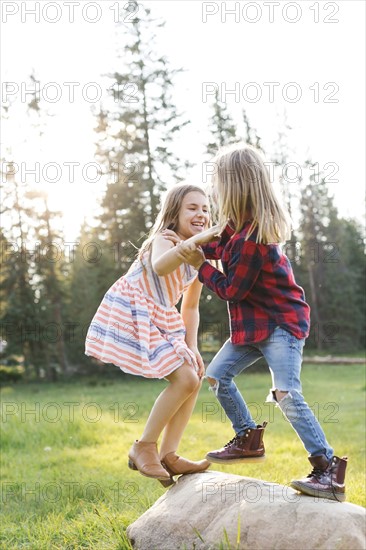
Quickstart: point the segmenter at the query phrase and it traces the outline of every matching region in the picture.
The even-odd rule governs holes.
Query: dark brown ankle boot
[[[265,460],[265,449],[263,439],[264,430],[268,422],[263,422],[263,425],[258,425],[257,428],[248,428],[241,437],[237,435],[222,448],[218,450],[207,453],[206,458],[209,461],[214,463],[231,464],[246,462],[257,462]]]
[[[308,458],[313,468],[312,472],[305,478],[300,480],[295,480],[290,483],[290,486],[304,494],[321,498],[325,498],[342,502],[346,499],[345,490],[345,475],[347,464],[347,457],[340,458],[335,455],[329,462],[323,454],[319,456],[311,456]]]

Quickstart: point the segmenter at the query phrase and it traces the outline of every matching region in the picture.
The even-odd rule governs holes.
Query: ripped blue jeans
[[[276,327],[274,331],[266,340],[250,344],[234,345],[228,340],[213,359],[206,371],[206,378],[214,379],[215,383],[212,388],[225,412],[231,421],[236,434],[242,435],[247,428],[257,428],[255,423],[242,396],[232,379],[263,356],[269,367],[272,379],[272,388],[266,400],[276,402],[275,391],[289,392],[278,402],[279,406],[301,440],[305,448],[311,456],[325,455],[330,460],[333,456],[333,450],[328,443],[321,427],[315,416],[303,398],[300,377],[304,339],[298,339],[282,328]]]

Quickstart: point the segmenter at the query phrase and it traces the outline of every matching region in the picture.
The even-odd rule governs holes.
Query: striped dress
[[[150,252],[146,251],[141,258],[134,262],[127,273],[115,282],[106,293],[89,327],[86,339],[85,354],[96,358],[105,363],[112,363],[120,368],[124,372],[149,378],[164,378],[186,362],[197,371],[196,357],[185,342],[185,327],[182,317],[175,306],[184,292],[197,276],[197,271],[188,264],[182,264],[173,272],[164,276],[157,276],[151,267]]]

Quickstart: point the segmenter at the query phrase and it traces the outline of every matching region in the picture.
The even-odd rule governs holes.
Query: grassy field
[[[124,529],[148,508],[165,491],[160,484],[128,469],[126,457],[132,441],[140,436],[149,411],[156,397],[165,386],[165,382],[143,380],[121,375],[118,379],[93,379],[70,383],[18,385],[3,387],[1,393],[2,460],[1,477],[2,521],[1,548],[62,549],[129,549]],[[302,378],[305,397],[322,424],[328,439],[339,456],[348,455],[347,501],[365,506],[365,374],[363,366],[304,365]],[[215,469],[284,484],[309,472],[307,454],[280,410],[264,403],[270,384],[269,373],[264,372],[240,375],[237,381],[257,422],[269,421],[265,436],[267,460],[262,464],[235,465],[228,467],[215,465]],[[192,459],[201,459],[208,450],[217,448],[232,437],[232,428],[221,412],[213,395],[204,383],[195,411],[180,447],[180,453]]]

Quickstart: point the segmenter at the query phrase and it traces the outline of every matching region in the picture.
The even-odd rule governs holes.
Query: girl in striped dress
[[[217,231],[217,227],[208,229],[209,219],[208,199],[201,188],[185,184],[173,187],[168,194],[149,237],[142,246],[137,258],[126,274],[116,281],[106,293],[90,325],[86,339],[85,353],[107,363],[112,363],[125,372],[149,378],[165,379],[170,383],[158,397],[152,409],[141,438],[135,442],[129,452],[128,466],[146,476],[156,478],[165,486],[172,484],[174,475],[204,471],[209,465],[208,461],[193,462],[177,455],[176,451],[195,404],[204,372],[204,365],[197,346],[197,334],[199,322],[198,306],[202,285],[197,278],[197,271],[178,257],[180,244],[164,238],[164,229],[173,230],[181,241],[191,242],[199,245],[209,241]],[[159,456],[157,446],[158,438],[164,430]],[[182,296],[181,314],[175,307]]]

